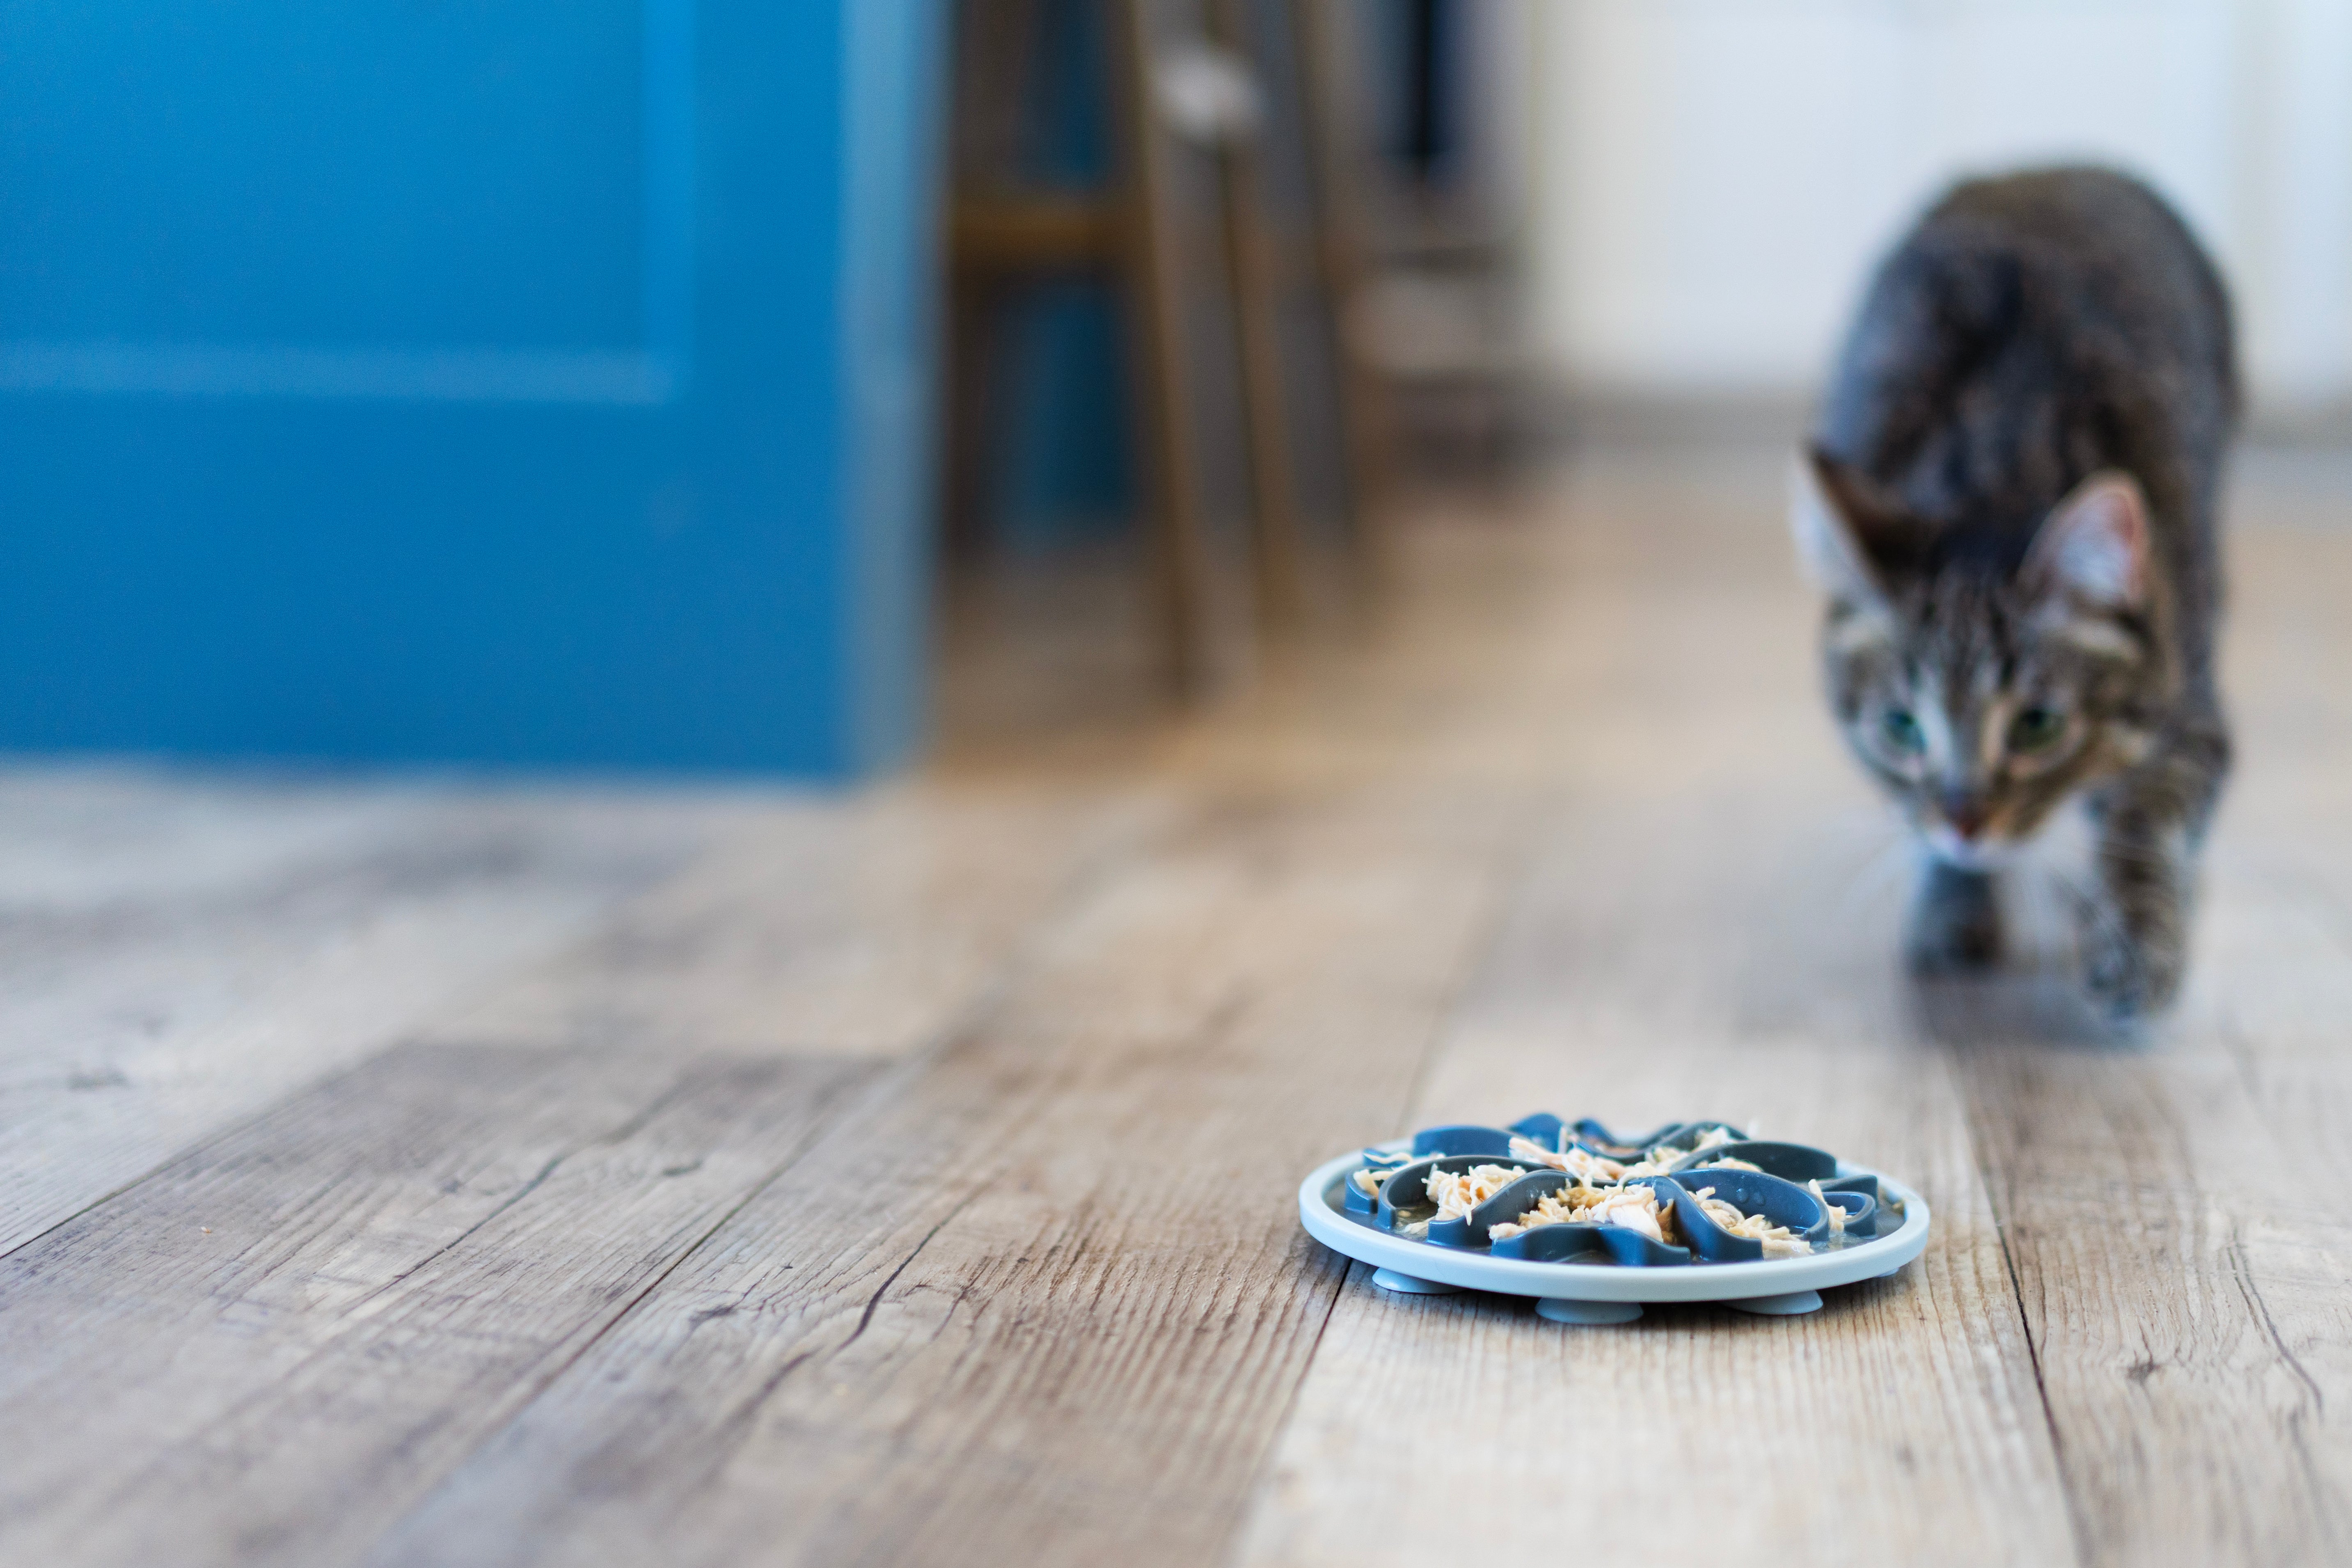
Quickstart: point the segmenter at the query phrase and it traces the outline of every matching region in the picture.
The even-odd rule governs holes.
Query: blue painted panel
[[[852,773],[902,752],[918,728],[928,456],[931,177],[940,32],[936,0],[835,0],[776,6],[746,0],[357,0],[352,5],[38,0],[0,13],[0,746]]]
[[[87,0],[16,0],[0,14],[0,91],[11,133],[0,142],[0,334],[8,337],[633,345],[639,332],[644,20],[636,0],[502,0],[497,5],[398,0],[191,0],[92,5]]]

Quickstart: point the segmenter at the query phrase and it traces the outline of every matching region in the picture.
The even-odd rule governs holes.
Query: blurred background
[[[2321,1168],[2352,1105],[2352,2],[2315,0],[6,0],[0,4],[0,1564],[1368,1563],[1655,1552],[1661,1516],[1759,1564],[2326,1563],[2352,1464],[2345,1225],[2265,1170]],[[1788,462],[1861,280],[1913,214],[1960,173],[2078,157],[2125,164],[2167,191],[2221,258],[2239,300],[2254,407],[2228,505],[2235,776],[2205,864],[2190,988],[2151,1049],[2122,1042],[2075,983],[2076,861],[2014,879],[2002,973],[1914,984],[1899,958],[1916,847],[1846,755],[1816,688],[1820,606],[1785,537]],[[1812,1331],[1692,1306],[1555,1341],[1470,1295],[1390,1303],[1294,1229],[1299,1175],[1365,1138],[1551,1110],[1633,1128],[1720,1115],[1914,1182],[1938,1221],[1927,1261],[1834,1299]]]
[[[1713,398],[1797,405],[1813,385],[1869,264],[1912,213],[1955,174],[2062,159],[2095,159],[2132,169],[2162,188],[2218,255],[2234,287],[2261,427],[2337,431],[2352,385],[2352,12],[2312,0],[1913,0],[1896,5],[1836,0],[1733,6],[1691,0],[1510,6],[1530,80],[1524,226],[1531,327],[1546,376],[1591,400]]]
[[[1216,700],[1293,647],[1354,636],[1396,587],[1393,535],[1432,494],[1477,498],[1605,443],[1793,438],[1865,269],[1910,214],[1958,173],[2083,156],[2131,167],[2169,194],[2221,257],[2238,293],[2259,440],[2327,447],[2352,435],[2352,16],[2331,0],[880,0],[760,9],[711,0],[468,5],[26,1],[0,21],[0,742],[12,750],[732,771],[838,779],[893,767],[940,740],[1010,740]]]

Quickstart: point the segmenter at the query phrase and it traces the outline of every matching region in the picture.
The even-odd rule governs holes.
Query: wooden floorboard
[[[1340,1300],[1249,1521],[1239,1556],[1252,1565],[1541,1558],[1572,1540],[1580,1555],[1640,1560],[1670,1540],[1739,1544],[1743,1557],[1810,1563],[2040,1563],[2067,1560],[2074,1545],[2032,1354],[1954,1079],[1933,1043],[1920,1039],[1894,957],[1902,892],[1891,835],[1830,747],[1806,679],[1808,606],[1770,584],[1777,540],[1694,505],[1678,525],[1701,568],[1661,559],[1663,522],[1598,485],[1572,498],[1594,542],[1559,594],[1559,620],[1606,628],[1570,694],[1579,747],[1559,761],[1559,802],[1524,857],[1528,874],[1485,963],[1458,1003],[1411,1123],[1506,1121],[1536,1110],[1598,1116],[1630,1130],[1702,1114],[1829,1147],[1914,1181],[1937,1214],[1929,1253],[1898,1278],[1838,1292],[1815,1318],[1764,1321],[1716,1308],[1656,1308],[1632,1328],[1563,1329],[1496,1298],[1390,1298],[1359,1266]],[[1709,581],[1748,573],[1738,593],[1708,592]]]
[[[1099,784],[972,780],[944,788],[886,787],[861,797],[768,808],[726,835],[683,874],[617,910],[592,937],[518,973],[428,1030],[475,1042],[626,1044],[709,1050],[792,1050],[889,1058],[928,1047],[1002,976],[1007,958],[1043,919],[1169,820],[1176,802],[1149,781]]]
[[[2342,814],[2352,759],[2340,679],[2352,646],[2326,585],[2352,580],[2352,535],[2256,527],[2237,541],[2240,615],[2225,670],[2237,701],[2241,765],[2208,861],[2192,984],[2177,1016],[2143,1038],[2114,1039],[2087,1024],[2063,974],[2030,970],[1992,983],[1933,988],[1924,1016],[1955,1063],[2036,1343],[2058,1448],[2090,1560],[2102,1564],[2339,1562],[2352,1548],[2352,1438],[2341,1418],[2352,1403],[2352,1225],[2298,1173],[2332,1165],[2337,1131],[2352,1112],[2352,824]]]
[[[439,791],[82,782],[16,780],[0,850],[0,1254],[30,1239],[207,1137],[387,1045],[511,968],[576,939],[607,909],[684,864],[727,807],[711,802],[484,795]],[[77,809],[57,796],[80,787],[92,796]]]
[[[8,1437],[0,1486],[12,1558],[52,1562],[306,1563],[349,1560],[482,1442],[786,1163],[839,1100],[877,1069],[859,1061],[715,1058],[666,1066],[646,1054],[404,1047],[220,1141],[0,1263],[0,1426]]]
[[[2258,477],[2243,499],[2228,665],[2243,763],[2214,842],[2191,991],[2177,1018],[2137,1039],[2100,1033],[2074,1003],[2055,925],[1996,980],[1916,988],[1895,967],[1906,852],[1837,751],[1811,691],[1810,604],[1789,575],[1772,454],[1599,456],[1518,509],[1460,508],[1408,533],[1397,597],[1346,640],[1278,654],[1246,699],[1171,720],[973,734],[911,781],[846,795],[519,790],[93,770],[0,770],[0,1560],[71,1563],[1352,1563],[1735,1550],[1748,1563],[2299,1563],[2343,1560],[2352,1486],[2352,1231],[2319,1196],[2352,1101],[2352,699],[2346,695],[2352,517],[2339,487]],[[1625,1330],[1562,1330],[1504,1301],[1391,1299],[1297,1232],[1291,1193],[1310,1163],[1377,1134],[1542,1107],[1636,1123],[1714,1112],[1907,1175],[1936,1206],[1937,1236],[1919,1264],[1792,1321],[1668,1308]]]
[[[689,803],[702,854],[549,957],[436,907],[441,950],[508,973],[463,994],[359,942],[339,1003],[379,1033],[320,1038],[314,1016],[278,1010],[287,1070],[240,1085],[242,1102],[260,1108],[405,1026],[411,1041],[131,1182],[123,1194],[22,1248],[0,1276],[0,1426],[9,1438],[0,1537],[80,1562],[318,1563],[352,1558],[772,1176],[855,1088],[940,1039],[989,995],[1031,929],[1165,816],[1135,789],[1002,791],[982,783],[910,805],[893,792],[855,800]],[[310,952],[289,933],[319,915],[320,870],[304,861],[266,889],[226,900],[270,908],[254,969],[285,993],[268,961],[307,981]],[[447,822],[402,826],[453,868],[517,868]],[[326,862],[352,881],[348,832]]]
[[[1340,1271],[1265,1195],[1353,1127],[1393,1121],[1488,904],[1507,817],[1472,800],[1408,798],[1229,805],[1158,847],[1076,912],[994,1011],[904,1090],[841,1126],[728,1226],[383,1546],[385,1563],[1192,1563],[1216,1555],[1321,1329]]]

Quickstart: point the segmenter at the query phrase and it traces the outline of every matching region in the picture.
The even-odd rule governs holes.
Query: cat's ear
[[[2107,469],[2088,478],[2054,508],[2035,534],[2019,574],[2020,582],[2037,595],[2063,595],[2107,609],[2136,610],[2144,607],[2148,596],[2151,545],[2147,500],[2139,486],[2128,474]]]
[[[1891,573],[1919,549],[1921,530],[1882,489],[1857,469],[1814,447],[1807,447],[1792,467],[1790,523],[1807,574],[1828,593],[1853,600],[1877,600],[1885,597]]]

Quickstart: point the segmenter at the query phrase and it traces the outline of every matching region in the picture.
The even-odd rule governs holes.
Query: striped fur
[[[1822,653],[1830,705],[1858,761],[1904,809],[1936,857],[1913,919],[1912,958],[1925,969],[1990,962],[2000,950],[1990,870],[2069,802],[2082,801],[2098,828],[2095,864],[2080,909],[2084,981],[2097,1003],[2126,1022],[2168,1005],[2182,978],[2194,857],[2227,771],[2230,745],[2211,667],[2221,594],[2216,498],[2238,405],[2229,307],[2218,273],[2181,222],[2144,185],[2104,170],[2061,169],[1960,184],[1936,205],[1880,268],[1844,345],[1812,447],[1799,463],[1793,520],[1805,557],[1829,595]]]

